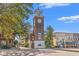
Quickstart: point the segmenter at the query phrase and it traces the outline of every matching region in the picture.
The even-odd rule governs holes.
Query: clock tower
[[[33,44],[34,42],[34,48],[45,48],[44,35],[44,16],[41,15],[41,13],[42,13],[40,9],[39,8],[35,10],[35,15],[33,19],[33,31],[34,39]]]

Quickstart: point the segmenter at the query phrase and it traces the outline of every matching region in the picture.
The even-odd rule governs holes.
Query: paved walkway
[[[24,48],[16,49],[12,48],[14,49],[0,49],[0,56],[79,56],[79,49],[71,48],[61,48],[47,49],[34,49]]]
[[[50,53],[45,53],[37,54],[37,56],[79,56],[79,52],[76,51],[79,51],[79,49],[72,49],[71,48],[69,49],[70,48],[66,49],[61,48],[63,49],[59,49],[55,48],[57,49],[47,49],[45,50],[50,51],[52,52]],[[51,51],[55,51],[55,53],[54,53]]]

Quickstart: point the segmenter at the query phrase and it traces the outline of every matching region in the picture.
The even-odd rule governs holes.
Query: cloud
[[[44,3],[39,5],[46,8],[49,8],[61,6],[67,6],[71,4],[68,3]]]
[[[77,15],[73,16],[63,17],[61,17],[56,20],[62,21],[66,23],[72,23],[78,21],[79,21],[79,15]]]

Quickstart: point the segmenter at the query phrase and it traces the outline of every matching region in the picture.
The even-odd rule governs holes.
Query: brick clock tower
[[[34,48],[45,48],[44,33],[44,16],[41,15],[41,10],[39,8],[35,10],[35,15],[33,19],[33,44]]]

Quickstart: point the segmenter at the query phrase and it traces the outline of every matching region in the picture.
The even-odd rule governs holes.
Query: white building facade
[[[57,42],[57,47],[62,48],[79,48],[79,33],[71,33],[59,32],[54,32],[54,37],[56,38]]]

